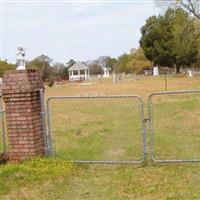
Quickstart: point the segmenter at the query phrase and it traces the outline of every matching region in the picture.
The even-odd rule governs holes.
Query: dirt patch
[[[110,156],[114,156],[112,157],[117,156],[118,157],[119,156],[123,156],[125,152],[125,150],[117,148],[111,148],[107,151],[107,155]]]

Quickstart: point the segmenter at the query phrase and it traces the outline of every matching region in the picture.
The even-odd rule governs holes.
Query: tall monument
[[[16,52],[17,58],[16,62],[17,66],[17,70],[25,70],[26,69],[25,66],[25,49],[22,47],[17,47]]]

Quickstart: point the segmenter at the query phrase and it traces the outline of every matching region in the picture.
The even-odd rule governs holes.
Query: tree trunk
[[[176,65],[176,73],[179,74],[180,72],[180,65]]]

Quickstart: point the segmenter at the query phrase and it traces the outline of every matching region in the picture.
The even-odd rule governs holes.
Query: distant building
[[[80,62],[77,62],[68,69],[69,73],[69,80],[85,80],[89,79],[89,67],[86,65]]]

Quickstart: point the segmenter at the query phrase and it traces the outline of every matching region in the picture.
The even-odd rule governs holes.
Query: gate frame
[[[2,145],[1,143],[2,147],[2,152],[0,152],[1,153],[6,153],[7,148],[6,137],[6,130],[4,120],[5,109],[4,111],[3,106],[3,98],[1,93],[0,95],[0,113],[1,123],[0,121],[1,125],[1,136],[2,142],[1,140]]]
[[[200,90],[181,90],[177,91],[165,91],[153,93],[148,97],[148,118],[149,124],[150,142],[150,151],[151,161],[155,163],[189,163],[200,162],[200,159],[164,159],[156,159],[155,152],[154,134],[153,117],[153,105],[152,100],[154,96],[174,95],[179,94],[196,94],[200,93]]]
[[[129,99],[137,99],[138,103],[139,110],[140,128],[141,139],[142,151],[142,158],[139,160],[129,160],[125,161],[105,160],[73,160],[72,162],[76,163],[99,164],[141,164],[145,163],[147,158],[146,139],[146,121],[144,117],[144,104],[143,100],[140,96],[134,95],[107,95],[103,96],[51,96],[47,99],[46,104],[47,127],[47,135],[46,133],[47,139],[47,151],[51,153],[48,154],[53,154],[52,138],[53,136],[52,134],[51,121],[50,102],[53,100],[59,100],[78,99]]]

